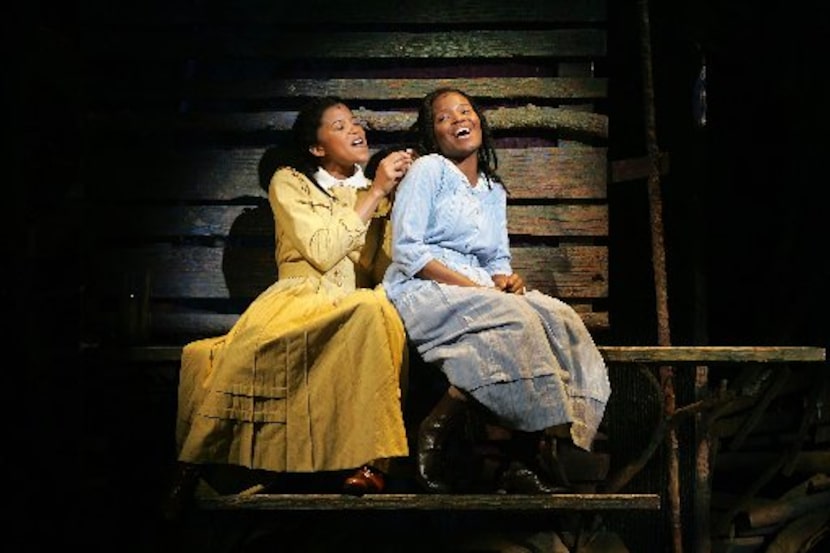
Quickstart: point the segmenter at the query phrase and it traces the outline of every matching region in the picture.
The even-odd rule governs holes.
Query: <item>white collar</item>
[[[479,171],[477,181],[474,186],[470,182],[470,188],[475,191],[480,190],[486,185],[487,189],[492,189],[492,180],[483,173],[485,172]],[[440,154],[435,154],[440,156],[447,165],[466,181],[469,183],[469,181],[459,167],[448,158]]]
[[[355,173],[346,179],[338,179],[321,167],[313,174],[316,181],[326,192],[335,186],[343,186],[358,189],[366,188],[371,185],[369,179],[364,175],[362,167],[358,164],[355,164]]]

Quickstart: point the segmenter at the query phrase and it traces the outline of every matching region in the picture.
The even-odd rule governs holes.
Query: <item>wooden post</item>
[[[646,146],[650,164],[648,180],[648,191],[651,233],[653,274],[655,286],[658,339],[658,345],[665,346],[671,345],[667,291],[667,284],[660,175],[660,159],[659,148],[656,137],[656,124],[652,65],[649,7],[647,0],[639,0],[641,29],[640,38],[643,87],[643,99]],[[674,553],[683,553],[679,477],[679,460],[677,434],[675,428],[670,428],[666,438],[669,451],[667,456],[668,472],[668,492],[673,549]],[[664,396],[664,415],[671,418],[677,405],[674,388],[674,369],[670,366],[661,366],[659,370],[660,374],[660,381]]]

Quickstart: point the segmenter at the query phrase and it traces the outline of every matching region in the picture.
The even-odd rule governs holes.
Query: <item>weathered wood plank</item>
[[[223,335],[228,332],[239,318],[239,314],[209,312],[210,311],[172,311],[167,309],[161,312],[153,311],[151,315],[152,327],[152,332],[164,336],[185,336],[192,339]]]
[[[96,148],[96,156],[84,166],[87,198],[99,198],[107,203],[144,201],[217,202],[250,198],[253,203],[266,196],[260,182],[261,178],[267,180],[276,162],[266,159],[272,152],[267,148],[236,147],[226,149],[155,146],[138,152],[117,143]],[[556,148],[552,147],[529,147],[525,148],[502,148],[498,150],[499,172],[509,186],[511,200],[548,199],[607,199],[607,148],[597,147]],[[119,187],[112,187],[110,179],[113,174],[119,174]],[[269,167],[260,178],[260,165]],[[131,166],[131,171],[123,172],[124,166]],[[136,157],[142,158],[142,163],[135,163]]]
[[[167,133],[197,132],[228,133],[270,133],[290,130],[296,116],[296,111],[282,111],[247,113],[137,113],[130,111],[92,111],[84,117],[91,130],[121,134],[136,134],[157,141]],[[607,115],[559,108],[528,105],[524,107],[498,108],[487,111],[487,116],[493,130],[520,129],[545,129],[548,133],[556,131],[584,134],[592,138],[608,138],[608,122]],[[354,114],[366,122],[368,129],[374,131],[403,133],[407,131],[415,121],[415,112],[393,111],[377,111],[366,109],[354,109]]]
[[[813,363],[826,361],[826,348],[807,346],[766,346],[762,347],[748,346],[597,346],[608,363],[647,363],[651,364],[674,363],[714,363],[738,364],[747,362],[758,363]],[[101,355],[110,355],[139,362],[179,361],[181,353],[181,346],[143,346],[100,351]]]
[[[273,249],[268,247],[251,247],[243,246],[230,250],[221,246],[175,245],[160,244],[131,248],[99,251],[95,261],[95,272],[91,279],[90,290],[105,296],[117,297],[122,293],[123,274],[138,271],[149,272],[151,284],[150,294],[152,298],[208,299],[217,298],[252,298],[276,281],[276,268]]]
[[[273,243],[274,237],[273,213],[265,197],[257,198],[263,205],[171,205],[158,206],[134,205],[95,206],[86,217],[98,229],[106,229],[105,236],[108,242],[126,239],[142,239],[148,242],[162,238],[181,237],[201,237],[232,238],[238,231],[234,224],[245,219],[244,232],[245,236],[258,236]]]
[[[498,151],[499,173],[504,179],[510,191],[510,200],[521,199],[592,199],[603,200],[607,198],[607,149],[602,147],[580,147],[565,148],[540,148],[502,149]]]
[[[150,340],[162,340],[166,343],[186,341],[211,336],[219,336],[228,332],[239,317],[239,313],[232,313],[182,308],[177,306],[165,305],[159,310],[155,304],[150,304],[149,333]],[[608,312],[592,312],[589,305],[570,303],[580,315],[588,328],[594,331],[609,329]],[[104,326],[105,332],[120,333],[124,314],[113,310],[98,313],[98,317],[105,322]]]
[[[103,339],[106,343],[113,339],[123,342],[125,338],[133,343],[137,340],[143,343],[166,344],[179,344],[210,336],[218,336],[227,333],[239,318],[241,312],[252,301],[253,297],[242,299],[213,300],[210,307],[199,308],[183,304],[176,300],[151,301],[145,314],[143,335],[136,330],[142,326],[142,315],[137,311],[127,311],[125,302],[108,301],[94,309],[97,328],[88,328],[88,338],[94,341]],[[595,312],[590,304],[573,301],[568,301],[591,331],[605,330],[609,328],[608,312]],[[144,361],[144,357],[140,355],[138,359],[124,358],[124,360]]]
[[[362,0],[360,10],[332,9],[332,0],[306,0],[300,4],[268,1],[237,3],[148,2],[128,3],[114,3],[108,0],[87,0],[81,4],[80,19],[87,25],[116,24],[121,25],[192,26],[212,21],[236,25],[340,24],[377,23],[441,24],[458,23],[464,24],[481,23],[601,23],[607,20],[606,0],[577,0],[552,2],[522,1],[505,3],[501,0],[421,0],[409,3],[396,3],[383,0]]]
[[[523,107],[502,107],[485,110],[488,121],[494,130],[520,129],[544,129],[548,131],[563,130],[586,133],[592,136],[604,138],[608,138],[608,120],[607,115],[585,111],[580,111],[564,108],[542,107],[529,104]],[[355,109],[355,115],[365,121],[370,130],[402,132],[408,130],[415,121],[416,114],[412,112],[387,112],[364,109]]]
[[[608,249],[603,246],[566,246],[555,248],[533,247],[513,247],[513,270],[523,275],[529,289],[537,289],[551,295],[565,299],[572,298],[604,298],[608,296]]]
[[[604,205],[510,205],[507,212],[508,220],[508,230],[511,235],[526,235],[542,237],[567,237],[580,236],[603,237],[608,235],[608,208]]]
[[[299,98],[329,95],[336,95],[348,101],[369,100],[411,100],[415,102],[437,87],[454,87],[462,89],[477,99],[487,100],[491,98],[508,99],[539,98],[559,100],[588,99],[601,99],[607,97],[607,78],[556,78],[516,77],[445,79],[424,79],[408,78],[386,79],[286,79],[260,80],[246,79],[230,81],[226,80],[182,79],[172,84],[168,81],[147,81],[141,73],[130,79],[98,79],[89,86],[97,97],[109,99],[118,98],[120,103],[126,100],[145,102],[150,100],[171,99],[175,101],[256,100],[286,98]]]
[[[611,164],[611,181],[615,183],[647,178],[651,170],[651,160],[647,157],[640,157],[631,159],[613,161]],[[658,161],[658,169],[661,176],[668,174],[670,167],[670,157],[668,153],[660,153]]]
[[[609,313],[604,308],[600,308],[590,303],[591,299],[587,298],[583,300],[575,298],[568,298],[567,302],[580,316],[590,331],[594,332],[609,329]]]
[[[154,298],[252,298],[276,280],[276,272],[273,247],[240,245],[226,248],[220,246],[176,245],[158,244],[139,247],[99,251],[96,257],[96,271],[90,289],[109,296],[118,296],[122,290],[124,273],[142,271],[149,272],[151,285],[150,295]],[[573,297],[579,298],[602,297],[607,296],[607,246],[535,246],[514,247],[514,266],[517,271],[523,272],[527,285],[564,298]]]
[[[820,347],[778,346],[610,346],[601,348],[609,361],[620,362],[655,363],[672,363],[676,362],[691,363],[741,363],[750,362],[763,363],[816,362],[825,360],[826,350]]]
[[[149,241],[167,237],[213,237],[224,238],[239,235],[273,241],[274,227],[272,211],[267,204],[256,207],[246,205],[170,206],[121,205],[112,206],[97,206],[88,213],[88,220],[104,233],[108,243],[120,238],[141,239]],[[608,220],[607,205],[580,204],[576,205],[508,205],[508,230],[511,234],[541,237],[570,237],[579,236],[602,237],[608,235]]]
[[[660,499],[658,494],[552,494],[548,495],[486,494],[371,494],[360,497],[332,494],[239,494],[227,496],[205,497],[196,499],[200,508],[208,510],[422,510],[434,511],[441,510],[458,510],[541,511],[614,509],[633,510],[660,510]]]
[[[286,26],[249,28],[243,34],[231,27],[212,26],[201,29],[161,28],[154,31],[152,41],[147,40],[148,29],[118,28],[92,28],[83,33],[83,54],[90,59],[143,59],[154,60],[177,59],[259,59],[288,60],[311,59],[326,61],[384,59],[454,59],[458,58],[497,59],[573,57],[604,57],[606,53],[606,32],[599,28],[508,31],[488,30],[441,32],[390,32],[338,31],[314,34],[314,40],[308,40],[308,31],[286,31]]]

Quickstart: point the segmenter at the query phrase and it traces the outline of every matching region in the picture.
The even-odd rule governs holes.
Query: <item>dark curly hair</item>
[[[415,137],[420,156],[431,153],[441,153],[437,141],[434,130],[434,103],[437,98],[448,93],[457,93],[465,98],[479,118],[482,132],[482,144],[477,153],[479,168],[487,177],[504,185],[503,181],[497,173],[498,161],[489,124],[482,110],[474,99],[461,90],[451,87],[442,87],[436,89],[428,94],[422,99],[419,109],[417,119],[410,130]]]

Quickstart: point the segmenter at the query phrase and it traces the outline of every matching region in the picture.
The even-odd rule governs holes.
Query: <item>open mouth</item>
[[[354,140],[353,140],[351,144],[353,146],[361,146],[365,144],[365,140],[362,138],[358,138]]]
[[[456,130],[455,135],[456,138],[460,138],[468,136],[471,134],[471,129],[467,127],[463,127]]]

